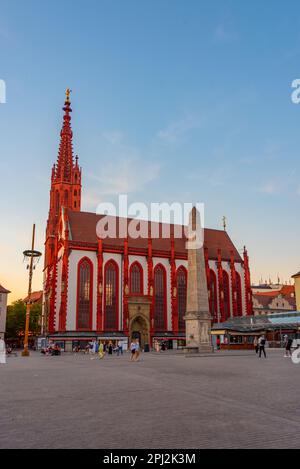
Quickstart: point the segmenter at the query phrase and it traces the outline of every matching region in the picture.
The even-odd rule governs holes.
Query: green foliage
[[[8,306],[7,310],[6,331],[6,338],[11,339],[19,338],[24,336],[26,313],[26,304],[21,300],[16,300],[12,305]],[[40,326],[42,310],[42,304],[31,304],[30,321],[30,325],[29,329],[30,333],[35,336],[40,334]]]

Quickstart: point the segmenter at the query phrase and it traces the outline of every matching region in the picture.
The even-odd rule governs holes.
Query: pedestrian
[[[103,359],[105,355],[104,348],[104,347],[103,343],[100,342],[98,351],[98,355],[100,359]]]
[[[111,355],[113,354],[113,345],[111,341],[108,346],[108,354]]]
[[[287,336],[285,336],[286,340],[285,341],[285,353],[284,357],[291,357],[292,355],[291,348],[293,343],[293,339],[292,339]]]
[[[4,339],[0,338],[0,364],[6,364],[6,352]]]
[[[220,336],[217,336],[216,342],[217,348],[217,350],[220,350],[221,341],[220,340]]]
[[[140,356],[140,346],[139,341],[140,340],[136,339],[135,344],[135,348],[134,361],[138,361]]]
[[[266,358],[266,354],[265,350],[266,340],[264,335],[262,335],[259,339],[258,343],[259,345],[259,358],[261,358],[261,355],[263,351],[263,353],[265,358]]]
[[[130,349],[131,353],[130,361],[133,361],[135,356],[136,348],[136,343],[133,339],[130,345]]]
[[[253,344],[255,349],[256,354],[258,354],[259,349],[258,338],[255,336]]]
[[[117,350],[117,355],[119,356],[120,354],[123,355],[123,344],[121,340],[119,340],[117,346],[118,347]]]

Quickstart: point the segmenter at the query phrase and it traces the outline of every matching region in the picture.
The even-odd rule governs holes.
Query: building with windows
[[[43,322],[51,338],[61,342],[69,350],[93,338],[105,340],[127,340],[131,337],[138,337],[142,344],[152,344],[156,340],[165,340],[175,347],[184,341],[187,281],[187,259],[185,227],[144,221],[138,222],[140,232],[147,235],[133,238],[129,233],[128,226],[132,220],[112,217],[118,235],[103,239],[97,235],[97,226],[104,216],[81,211],[81,169],[78,163],[78,157],[73,157],[70,100],[67,92],[57,161],[53,167],[51,176],[50,205],[46,232],[44,281]],[[231,317],[252,315],[252,298],[249,262],[246,248],[241,256],[225,230],[204,229],[204,246],[210,309],[213,321],[220,323]],[[125,224],[126,228],[120,237],[120,226]]]
[[[6,327],[7,303],[7,299],[10,292],[10,291],[6,289],[0,284],[0,338],[4,339]]]
[[[257,291],[252,293],[253,299],[253,311],[255,315],[269,314],[278,312],[283,311],[296,311],[296,306],[295,287],[292,285],[283,285],[278,289],[272,289],[264,291]]]

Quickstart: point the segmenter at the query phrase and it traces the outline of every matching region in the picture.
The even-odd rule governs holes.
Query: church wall
[[[91,251],[77,250],[72,250],[70,254],[69,261],[69,274],[68,291],[67,314],[67,330],[76,330],[76,317],[77,295],[77,283],[78,263],[84,256],[90,259],[93,265],[93,330],[97,329],[96,328],[96,320],[97,298],[97,258],[96,253]]]
[[[134,262],[139,262],[141,265],[143,269],[143,280],[144,292],[143,292],[146,296],[148,293],[147,289],[148,283],[148,273],[147,258],[144,256],[129,255],[129,269]]]
[[[247,316],[246,305],[246,300],[245,281],[245,276],[244,269],[241,263],[235,263],[235,267],[236,271],[240,274],[241,279],[242,293],[242,305],[243,315]]]
[[[177,270],[182,266],[186,268],[187,270],[188,268],[188,261],[186,260],[177,259],[176,261],[175,259],[176,269]]]
[[[62,268],[62,261],[63,251],[62,249],[59,253],[58,258],[59,259],[57,263],[57,286],[56,290],[55,309],[55,330],[59,330],[59,313],[61,301],[61,288]]]
[[[167,289],[166,293],[167,303],[167,330],[171,331],[172,329],[171,305],[171,272],[169,259],[163,258],[153,257],[153,268],[155,268],[157,264],[161,264],[165,267],[166,273],[166,287]]]
[[[77,292],[77,279],[78,263],[83,257],[87,257],[92,261],[93,267],[93,330],[96,330],[97,292],[97,256],[96,252],[81,250],[72,250],[69,259],[69,276],[68,289],[67,312],[67,330],[76,330],[76,314]],[[119,268],[119,323],[121,328],[123,317],[123,260],[121,254],[103,252],[103,273],[107,262],[112,259],[116,262]],[[169,260],[165,258],[153,257],[153,268],[160,263],[165,267],[166,271],[167,290],[166,294],[167,302],[167,322],[168,330],[172,330],[171,295],[171,272]],[[58,329],[59,321],[59,312],[61,297],[62,254],[60,251],[59,256],[60,259],[57,266],[58,274],[56,301],[56,330]],[[129,255],[129,268],[136,261],[140,263],[143,269],[144,294],[147,294],[148,277],[146,256]],[[244,278],[244,270],[241,263],[235,263],[236,271],[240,274],[242,282],[242,297],[243,315],[246,315],[245,287]],[[230,267],[227,261],[223,261],[222,266],[229,276],[230,308],[232,317],[232,299],[231,276]],[[215,260],[209,260],[209,267],[215,272],[217,280],[217,289],[219,289],[218,280],[218,274]],[[177,269],[181,266],[188,268],[188,260],[175,259]],[[217,294],[218,308],[220,312],[219,297]],[[103,297],[103,312],[104,310],[104,295]]]

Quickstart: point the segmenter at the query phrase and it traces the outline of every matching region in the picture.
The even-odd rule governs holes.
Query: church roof
[[[68,211],[70,234],[70,239],[72,242],[93,244],[97,244],[98,240],[96,230],[97,223],[102,219],[104,215],[100,215],[88,212],[80,212]],[[238,262],[242,261],[241,257],[226,231],[204,228],[204,244],[208,249],[208,254],[210,259],[217,259],[218,249],[221,249],[221,255],[223,260],[230,260],[230,253],[233,252],[234,260]],[[163,230],[170,226],[171,233],[176,226],[181,232],[181,237],[174,239],[175,253],[186,255],[186,246],[185,248],[186,238],[184,232],[184,226],[174,225],[169,225],[165,223],[154,223],[159,231],[159,237],[152,239],[152,244],[153,250],[168,252],[171,250],[171,246],[170,239],[162,236]],[[129,236],[128,243],[129,248],[147,250],[148,243],[147,238],[139,238],[135,239]],[[120,248],[124,246],[124,238],[116,236],[112,238],[107,238],[103,240],[104,246],[115,248]],[[126,220],[119,217],[110,217],[116,220],[117,234],[119,230],[120,221]],[[150,222],[144,221],[140,221],[141,225],[139,229],[146,228],[148,231],[147,224]]]

